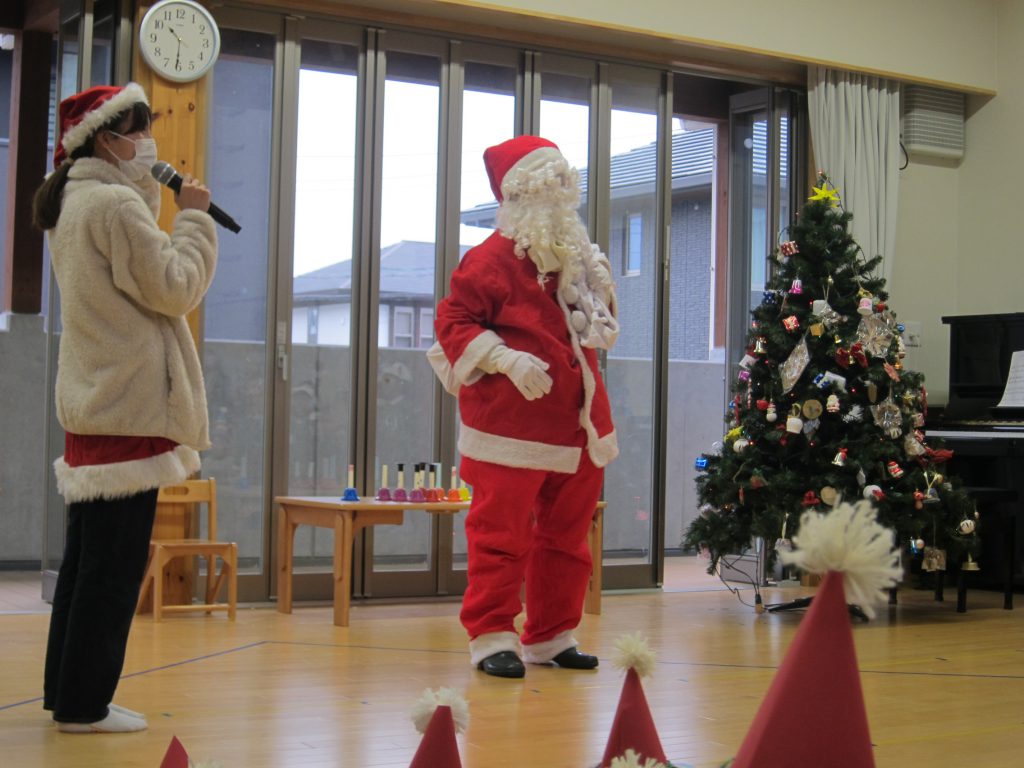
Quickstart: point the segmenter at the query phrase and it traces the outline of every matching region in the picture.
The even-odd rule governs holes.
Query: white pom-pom
[[[794,565],[807,572],[821,574],[830,571],[842,571],[844,578],[844,589],[847,600],[861,607],[869,617],[874,617],[873,603],[885,599],[884,591],[897,583],[902,574],[899,564],[899,551],[893,547],[894,533],[878,523],[874,506],[868,501],[860,501],[855,504],[841,503],[828,514],[805,512],[801,518],[799,534],[792,537],[796,549],[791,552],[781,552],[779,556],[782,563]]]
[[[666,768],[665,764],[662,763],[653,758],[649,758],[641,763],[641,756],[631,749],[628,749],[623,756],[613,758],[610,764],[610,768]]]
[[[450,706],[457,733],[464,732],[469,723],[469,716],[468,703],[455,689],[443,687],[435,690],[425,689],[415,704],[411,716],[414,724],[418,732],[424,733],[432,717],[435,710],[438,706]]]
[[[638,632],[634,634],[622,636],[615,641],[615,646],[617,654],[613,664],[617,667],[624,670],[634,668],[640,677],[646,677],[653,672],[655,660],[655,654],[649,647],[646,639]]]

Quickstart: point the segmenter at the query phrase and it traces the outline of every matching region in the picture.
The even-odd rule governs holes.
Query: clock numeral
[[[205,49],[210,47],[210,41],[208,38],[204,38],[203,43],[203,48]]]
[[[164,65],[163,65],[165,68],[169,66],[170,62],[170,61],[169,57],[165,57],[164,60]]]
[[[176,60],[175,63],[174,68],[175,70],[180,72],[182,68],[180,60]]]
[[[200,61],[203,61],[204,59],[204,54],[203,52],[199,52],[198,57]]]
[[[186,19],[186,11],[183,9],[176,9],[176,18],[182,20]]]
[[[164,24],[163,20],[155,19],[153,23],[153,25],[155,30],[159,30],[164,28]]]
[[[206,26],[201,24],[199,27],[199,33],[201,34],[205,34],[206,30]]]
[[[149,34],[149,38],[150,42],[156,42],[157,40],[157,36],[155,32]]]
[[[155,56],[159,57],[162,56],[161,47],[157,46],[158,47],[155,47],[153,52]]]
[[[194,61],[190,60],[189,63],[188,67],[190,71],[194,71],[196,67]]]
[[[171,21],[173,17],[171,12],[172,11],[168,10],[163,12],[164,20],[169,21]]]

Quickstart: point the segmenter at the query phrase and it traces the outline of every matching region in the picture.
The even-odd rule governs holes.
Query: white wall
[[[503,9],[558,20],[573,20],[608,29],[631,30],[662,38],[710,45],[714,47],[765,53],[799,61],[830,64],[841,63],[860,71],[898,75],[904,78],[959,86],[966,90],[993,91],[996,87],[996,0],[858,0],[850,4],[809,0],[649,0],[641,3],[618,0],[518,0],[417,0],[414,5]]]

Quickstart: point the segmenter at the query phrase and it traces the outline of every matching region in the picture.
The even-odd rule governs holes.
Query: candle
[[[457,489],[457,468],[453,465],[451,469],[450,476],[450,489]]]
[[[386,488],[388,487],[387,483],[388,479],[388,465],[384,464],[381,469],[381,487]]]
[[[347,487],[351,488],[354,487],[354,465],[349,463],[348,470]]]
[[[440,488],[442,473],[442,463],[438,461],[435,465],[435,474],[434,478],[433,487]]]
[[[397,466],[398,476],[397,487],[404,489],[404,463],[398,463]]]

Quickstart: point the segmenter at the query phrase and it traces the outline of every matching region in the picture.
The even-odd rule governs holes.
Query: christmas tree
[[[801,513],[813,507],[823,511],[845,500],[871,499],[877,508],[879,523],[897,532],[899,542],[924,571],[944,570],[947,557],[954,563],[977,554],[976,512],[965,492],[942,471],[952,453],[926,445],[923,430],[927,406],[923,375],[902,368],[905,347],[895,313],[888,306],[883,279],[873,274],[883,257],[866,258],[848,231],[852,215],[842,209],[837,191],[823,174],[789,231],[790,238],[771,257],[772,269],[762,303],[752,311],[751,327],[726,416],[727,431],[721,444],[697,459],[700,514],[685,532],[684,546],[709,552],[713,573],[721,558],[748,550],[756,537],[765,540],[768,565],[797,532]]]

